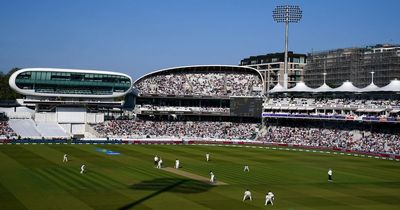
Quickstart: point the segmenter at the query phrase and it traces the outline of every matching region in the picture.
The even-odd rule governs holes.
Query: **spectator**
[[[142,94],[174,95],[190,95],[213,96],[257,96],[261,95],[262,83],[259,75],[246,73],[234,73],[171,73],[147,77],[137,83],[136,86]]]
[[[94,127],[102,136],[106,137],[146,137],[147,135],[153,138],[164,137],[175,137],[180,138],[184,137],[197,138],[230,139],[249,139],[254,137],[258,130],[258,124],[254,123],[243,123],[221,122],[205,122],[189,121],[185,122],[171,121],[145,121],[123,120],[114,120],[102,124],[98,124]]]

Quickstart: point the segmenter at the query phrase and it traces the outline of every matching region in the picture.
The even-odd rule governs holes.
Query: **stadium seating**
[[[40,122],[36,123],[31,119],[10,119],[9,122],[10,127],[14,130],[16,134],[22,138],[26,138],[39,139],[43,137],[44,138],[68,138],[69,136],[62,127],[57,124],[59,123],[53,122]]]
[[[399,133],[387,133],[375,131],[363,130],[343,127],[327,128],[320,126],[295,125],[297,126],[269,126],[261,131],[257,140],[270,143],[282,143],[292,145],[308,146],[317,147],[344,149],[355,151],[374,153],[385,153],[400,155],[400,137]]]
[[[34,121],[31,119],[10,119],[9,122],[10,127],[20,136],[23,138],[25,137],[30,138],[40,138],[42,137],[38,130],[36,129],[36,125]]]
[[[7,121],[0,121],[0,137],[5,137],[3,138],[10,137],[16,136],[16,133],[14,131],[9,125]]]
[[[208,74],[200,73],[171,73],[167,74],[158,75],[146,78],[138,82],[136,86],[139,90],[141,94],[172,95],[189,95],[212,96],[259,96],[262,92],[253,90],[261,90],[262,85],[261,80],[258,75],[254,74],[234,73],[206,73]]]
[[[185,122],[173,121],[146,121],[124,120],[113,120],[105,123],[95,125],[94,129],[104,137],[117,137],[144,138],[148,137],[155,138],[172,137],[181,138],[222,139],[250,139],[255,137],[258,130],[259,124],[253,123],[235,123],[229,122],[189,121]]]
[[[61,128],[59,124],[55,122],[38,122],[36,127],[38,131],[41,135],[42,136],[46,138],[68,138],[69,136],[65,131],[63,128]]]

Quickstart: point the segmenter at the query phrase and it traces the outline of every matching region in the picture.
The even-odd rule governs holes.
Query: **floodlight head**
[[[272,15],[274,20],[279,23],[285,22],[286,23],[292,22],[294,23],[298,23],[302,17],[302,11],[299,6],[293,5],[285,5],[281,6],[277,6],[273,11],[273,15]]]

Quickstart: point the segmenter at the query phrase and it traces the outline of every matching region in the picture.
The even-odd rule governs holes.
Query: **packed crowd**
[[[10,128],[7,121],[0,121],[0,137],[9,137],[16,136],[16,133],[12,130],[11,126]]]
[[[381,153],[400,154],[400,135],[399,131],[393,134],[372,132],[369,131],[341,129],[302,127],[278,126],[269,126],[259,134],[258,140],[271,143],[279,143],[292,144],[304,146],[323,147],[343,149],[347,149],[357,151],[376,153]]]
[[[196,121],[188,121],[184,122],[180,121],[156,121],[115,120],[95,125],[94,128],[98,133],[104,137],[116,137],[139,138],[144,138],[148,137],[153,138],[165,137],[188,138],[236,139],[250,139],[255,137],[255,135],[258,131],[259,124],[253,123],[243,123],[221,122],[216,122],[204,121],[200,122]]]
[[[271,110],[267,110],[262,113],[266,117],[270,117],[299,118],[317,118],[332,119],[336,120],[341,119],[346,120],[369,121],[374,121],[385,122],[389,121],[394,122],[400,121],[400,117],[399,112],[393,113],[389,113],[388,115],[384,115],[379,113],[359,113],[361,112],[354,113],[350,113],[350,111],[336,112],[334,110],[323,112],[314,112],[316,111],[309,112],[309,110],[286,110],[279,111]]]
[[[365,120],[394,121],[400,121],[400,101],[396,100],[366,100],[344,99],[329,99],[307,98],[269,98],[264,105],[264,113],[269,114],[288,114],[295,117],[298,116],[314,117],[316,116],[336,118],[336,117],[340,117],[348,119]]]
[[[231,108],[223,107],[188,107],[168,106],[163,106],[145,105],[138,105],[138,109],[141,111],[167,111],[186,112],[214,112],[225,113],[229,113],[230,109]]]
[[[344,107],[367,108],[400,108],[400,101],[396,100],[369,100],[347,99],[339,98],[335,99],[331,99],[323,98],[325,99],[311,98],[270,98],[265,105],[274,106],[297,106],[320,107]]]
[[[146,78],[137,83],[136,86],[142,94],[174,95],[189,95],[212,96],[254,96],[261,95],[262,83],[260,78],[255,74],[233,73],[225,74],[227,73],[206,73],[208,74],[200,73],[169,73],[171,74],[158,75]]]

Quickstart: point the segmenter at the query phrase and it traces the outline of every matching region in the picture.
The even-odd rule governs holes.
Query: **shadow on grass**
[[[170,178],[160,178],[158,179],[150,180],[135,184],[131,185],[130,188],[134,190],[143,190],[156,191],[149,195],[142,198],[119,208],[119,210],[124,210],[129,209],[135,206],[164,192],[181,193],[198,193],[206,191],[210,189],[215,186],[200,181],[188,179]]]

